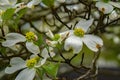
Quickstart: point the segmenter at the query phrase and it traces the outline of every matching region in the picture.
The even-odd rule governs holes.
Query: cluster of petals
[[[65,40],[64,49],[68,51],[68,50],[72,49],[73,50],[73,54],[74,52],[75,54],[80,52],[82,50],[83,44],[83,43],[91,50],[95,52],[97,52],[98,51],[101,46],[102,48],[103,43],[102,39],[99,37],[92,34],[86,34],[89,28],[92,24],[93,23],[93,19],[89,19],[91,20],[81,20],[77,23],[75,29],[74,29],[72,30],[70,30],[63,33],[67,33],[66,32],[68,33],[69,31],[69,35],[67,39]],[[80,29],[84,31],[82,32],[86,33],[82,36],[77,36],[74,32],[74,30],[76,29]]]
[[[34,41],[27,41],[26,37],[24,35],[17,33],[9,33],[5,36],[6,40],[7,41],[2,42],[2,46],[7,47],[11,47],[17,44],[18,43],[22,42],[26,42],[26,47],[28,50],[29,51],[32,53],[36,54],[40,53],[39,46],[36,45],[32,42]]]
[[[29,51],[35,54],[29,59],[31,59],[35,57],[35,56],[39,57],[37,56],[38,54],[43,58],[39,59],[39,61],[31,68],[30,69],[28,65],[27,67],[27,59],[25,62],[22,58],[18,57],[15,57],[10,60],[10,66],[6,67],[5,72],[5,73],[10,74],[11,74],[19,70],[23,69],[17,76],[15,79],[16,80],[33,80],[33,79],[35,76],[36,72],[36,68],[40,68],[44,63],[45,65],[46,60],[50,57],[54,57],[55,55],[54,51],[53,53],[53,48],[51,47],[45,48],[41,50],[41,53],[39,47],[40,46],[35,45],[33,41],[31,40],[30,42],[29,38],[27,39],[28,38],[23,35],[18,33],[9,33],[5,36],[6,40],[2,42],[2,46],[7,47],[11,47],[17,44],[18,43],[25,42],[26,46],[26,47],[28,50]],[[33,35],[32,32],[27,32],[31,34],[32,34],[33,38],[32,36],[33,39],[35,37],[36,39],[36,34],[35,36],[33,32]]]
[[[45,64],[47,57],[48,59],[51,55],[52,58],[53,56],[54,58],[55,54],[54,52],[50,52],[52,49],[53,48],[49,48],[50,55],[50,56],[48,54],[48,50],[45,48],[44,48],[41,54],[42,58],[43,59],[39,59],[37,63],[31,68],[30,69],[27,65],[27,59],[26,61],[19,57],[15,57],[10,60],[10,67],[8,66],[7,68],[6,66],[5,73],[10,74],[11,74],[22,69],[23,69],[17,76],[15,79],[16,80],[33,80],[33,79],[35,76],[36,72],[36,68],[40,68],[41,66]],[[33,55],[29,58],[31,59],[39,56],[36,55]]]

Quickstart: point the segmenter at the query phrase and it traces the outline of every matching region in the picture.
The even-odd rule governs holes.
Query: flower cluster
[[[10,0],[0,0],[0,39],[1,37],[0,42],[2,47],[6,49],[5,51],[7,52],[11,50],[11,52],[16,52],[14,57],[12,56],[8,57],[10,61],[10,65],[9,66],[5,68],[5,73],[11,74],[20,71],[15,80],[33,80],[36,75],[41,73],[42,77],[44,73],[48,73],[48,74],[52,73],[51,69],[54,68],[54,73],[52,77],[56,76],[57,71],[55,71],[58,67],[56,65],[52,65],[52,67],[48,67],[48,64],[52,62],[62,63],[66,63],[70,65],[72,65],[70,61],[72,60],[70,60],[65,58],[63,53],[66,52],[69,54],[73,54],[75,55],[80,54],[82,50],[84,51],[83,45],[84,46],[85,46],[91,51],[95,53],[99,52],[103,45],[103,41],[99,34],[100,33],[104,32],[106,24],[107,25],[112,24],[114,21],[110,23],[108,19],[111,21],[118,18],[119,17],[118,13],[120,13],[120,12],[116,10],[120,8],[120,3],[118,2],[114,2],[109,0],[105,3],[104,0],[90,0],[95,4],[90,4],[91,9],[89,10],[88,11],[80,8],[88,8],[88,4],[85,3],[77,0],[50,0],[50,2],[46,0],[32,0],[28,1]],[[25,27],[25,24],[29,24],[26,26],[30,28],[24,33],[24,31],[23,33],[21,27]],[[5,34],[4,26],[9,26],[7,27],[11,30],[6,33]],[[97,12],[99,13],[97,17],[97,18],[93,16],[97,16],[93,12]],[[59,56],[64,60],[57,60],[58,57]],[[9,9],[13,9],[13,12],[9,11]],[[14,47],[18,50],[14,51],[13,47]],[[38,20],[38,23],[35,22],[35,20]],[[105,23],[104,22],[105,19],[107,19]],[[39,30],[41,29],[47,29],[45,30]],[[102,18],[105,16],[107,18]],[[21,47],[17,48],[17,46]],[[44,71],[42,74],[42,70]],[[55,29],[52,28],[55,27]],[[41,11],[44,10],[43,12]],[[83,12],[88,12],[86,13]],[[39,23],[40,25],[37,24]]]
[[[92,24],[93,23],[93,19],[85,21],[83,20],[79,21],[76,25],[75,29],[73,30],[66,31],[69,32],[69,36],[65,41],[65,45],[64,46],[65,50],[68,50],[72,48],[73,49],[73,53],[79,53],[82,49],[83,43],[86,44],[87,47],[93,51],[97,52],[99,49],[99,48],[103,46],[103,42],[102,39],[94,35],[89,34],[85,34],[89,28]],[[99,47],[96,46],[99,45]]]

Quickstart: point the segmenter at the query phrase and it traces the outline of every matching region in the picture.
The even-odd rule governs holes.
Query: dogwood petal
[[[45,59],[41,59],[37,64],[37,65],[34,66],[36,67],[40,67],[46,62],[47,58],[43,58]]]
[[[15,5],[17,2],[17,0],[0,0],[0,9],[5,10],[9,8],[12,8],[14,5],[15,7]]]
[[[17,0],[9,0],[9,3],[13,5],[15,5],[17,2]]]
[[[53,53],[53,48],[51,47],[47,48],[49,49],[49,53],[48,52],[48,51],[45,47],[43,50],[41,54],[41,57],[42,55],[43,59],[41,59],[35,67],[40,67],[41,66],[46,62],[47,58],[49,58],[51,56],[52,57],[56,56],[55,55],[54,51]],[[49,57],[49,55],[50,53],[50,55]]]
[[[0,5],[9,4],[9,1],[7,0],[0,0]]]
[[[11,59],[10,62],[11,67],[7,67],[5,70],[5,74],[6,73],[10,74],[15,72],[26,67],[25,61],[21,58],[19,57],[15,57]]]
[[[109,16],[110,20],[113,20],[118,18],[118,15],[116,11],[114,9],[114,12],[113,10]]]
[[[102,2],[96,2],[96,5],[95,6],[101,11],[105,14],[111,13],[113,10],[113,6],[110,4]],[[104,11],[101,10],[104,9]]]
[[[26,47],[28,50],[29,51],[32,53],[36,54],[40,53],[40,51],[39,47],[32,42],[28,42],[27,40],[26,45]]]
[[[45,58],[48,58],[49,57],[48,52],[46,48],[45,47],[42,51],[41,56]]]
[[[51,30],[48,30],[48,32],[46,34],[48,37],[52,39],[54,36]]]
[[[72,48],[73,49],[73,53],[79,53],[81,50],[83,45],[82,41],[79,37],[75,36],[71,36],[69,37],[65,40],[64,49],[68,51],[69,50]]]
[[[7,47],[11,47],[15,45],[17,43],[15,41],[9,40],[4,41],[6,42],[2,42],[2,46]]]
[[[25,69],[19,73],[15,80],[33,80],[33,79],[35,76],[35,72],[36,72],[34,68],[33,69],[29,69],[27,68]]]
[[[46,62],[47,58],[41,60],[41,65],[42,65]]]
[[[39,4],[41,1],[42,0],[33,0],[31,1],[27,4],[28,9],[29,8],[31,8],[35,5]]]
[[[45,64],[45,63],[47,60],[47,58],[43,58],[45,59],[41,59],[35,67],[40,67]]]
[[[61,45],[62,40],[63,41],[68,37],[74,35],[74,30],[70,30],[63,32],[59,33],[60,37],[60,39],[58,39],[58,41]]]
[[[88,28],[92,25],[94,19],[89,19],[91,20],[81,20],[76,24],[76,28],[80,28],[84,30],[84,32],[87,32]]]
[[[53,53],[53,48],[51,47],[47,48],[49,49],[49,54],[48,51],[45,47],[43,50],[41,54],[41,56],[45,58],[49,58],[51,56],[52,57],[56,56],[55,55],[54,51]],[[49,55],[50,53],[50,56]]]
[[[115,2],[109,1],[110,4],[118,8],[120,8],[120,2]]]
[[[96,52],[100,49],[99,48],[103,46],[103,42],[101,38],[97,36],[91,35],[85,35],[82,39],[85,45],[91,50],[95,52]]]
[[[9,47],[15,45],[17,43],[26,41],[26,38],[22,35],[18,33],[10,33],[5,36],[6,40],[7,41],[2,42],[2,46]]]
[[[55,54],[52,47],[49,47],[49,51],[52,58],[53,56],[54,58]]]
[[[11,5],[8,4],[4,5],[0,5],[0,9],[4,11],[8,9],[9,8],[14,7]]]

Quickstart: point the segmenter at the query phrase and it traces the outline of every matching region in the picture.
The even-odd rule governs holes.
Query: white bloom
[[[33,78],[34,78],[36,73],[36,69],[34,68],[40,67],[45,63],[44,59],[40,60],[39,57],[35,57],[30,59],[26,61],[25,62],[22,58],[16,57],[15,57],[11,59],[10,63],[11,67],[8,67],[5,69],[5,73],[11,74],[19,70],[23,69],[17,76],[15,79],[16,80],[33,80]]]
[[[109,4],[113,5],[115,7],[120,8],[120,2],[115,2],[109,1]]]
[[[114,12],[113,10],[109,16],[110,20],[113,20],[118,18],[118,15],[116,11],[114,9]]]
[[[111,4],[102,2],[96,2],[96,5],[95,5],[99,10],[105,14],[108,14],[112,12],[113,10],[113,6]]]
[[[27,5],[28,8],[33,8],[35,4],[36,5],[37,5],[42,1],[40,0],[34,0],[30,1]]]
[[[114,7],[116,7],[116,8],[120,8],[120,2],[113,2],[113,1],[109,1],[108,3],[102,2],[102,1],[98,1],[98,2],[96,2],[96,6],[101,12],[103,12],[104,14],[108,14],[112,12]],[[113,6],[115,6],[113,7]]]
[[[70,30],[66,32],[69,32],[69,35],[67,39],[65,40],[64,49],[68,51],[69,50],[72,48],[73,49],[73,53],[79,53],[81,51],[83,44],[83,43],[90,49],[95,52],[97,52],[99,48],[103,45],[103,43],[102,39],[94,35],[89,34],[85,34],[90,26],[92,25],[93,21],[93,19],[89,20],[86,21],[84,20],[79,21],[74,30]]]
[[[17,0],[0,0],[0,9],[5,10],[9,8],[11,8],[15,6],[17,2]]]
[[[98,11],[94,11],[93,13],[94,19],[99,19],[100,17],[100,15]]]
[[[2,42],[2,46],[9,47],[10,47],[16,44],[17,43],[21,42],[25,42],[26,40],[26,48],[31,52],[35,54],[41,53],[40,52],[39,47],[32,42],[36,39],[36,35],[32,32],[28,32],[27,34],[26,32],[26,37],[18,33],[10,33],[5,36],[6,40],[7,41]]]
[[[43,50],[41,54],[41,57],[42,55],[43,59],[41,59],[37,56],[36,55],[32,55],[29,60],[24,61],[22,58],[16,57],[15,57],[10,60],[10,64],[11,66],[6,68],[5,71],[5,73],[11,74],[19,70],[23,69],[25,69],[21,71],[17,76],[15,80],[33,80],[33,79],[35,76],[36,72],[36,68],[40,68],[44,63],[45,65],[45,63],[48,57],[49,59],[50,55],[52,57],[56,56],[55,55],[54,51],[53,53],[53,48],[49,47],[48,51],[45,47]]]

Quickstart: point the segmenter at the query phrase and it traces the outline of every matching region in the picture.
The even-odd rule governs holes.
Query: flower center
[[[100,11],[105,12],[105,8],[104,7],[100,9],[102,10]]]
[[[75,28],[77,29],[74,29],[74,33],[76,36],[83,37],[85,33],[83,29],[79,28]]]
[[[27,60],[26,65],[28,68],[33,68],[37,62],[36,58],[32,58],[32,59]]]
[[[60,37],[60,35],[59,34],[55,34],[53,38],[53,40],[57,41]]]
[[[99,49],[101,48],[101,45],[100,44],[96,44],[96,48]]]
[[[26,36],[27,41],[34,41],[36,37],[36,35],[32,32],[28,32],[27,31]]]

